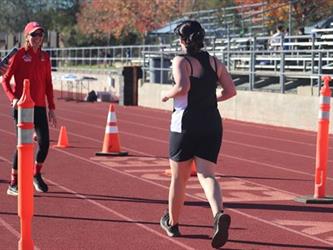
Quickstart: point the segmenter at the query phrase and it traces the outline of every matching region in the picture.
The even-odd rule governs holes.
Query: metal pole
[[[291,15],[292,11],[292,0],[289,0],[289,8],[288,23],[288,28],[289,30],[288,35],[289,37],[292,33],[292,13]]]
[[[320,95],[321,83],[322,66],[322,52],[319,52],[318,67],[318,96]]]
[[[252,91],[254,89],[255,81],[255,73],[256,57],[256,37],[253,37],[253,45],[251,53],[251,77],[250,90]]]
[[[283,48],[284,39],[284,35],[282,33],[281,37],[280,46],[280,78],[280,92],[283,93],[285,92],[285,52]]]
[[[311,42],[312,42],[311,47],[311,77],[310,81],[311,91],[311,96],[313,96],[313,92],[314,80],[312,76],[313,76],[314,72],[314,65],[315,61],[314,59],[315,53],[314,55],[315,43],[315,35],[316,34],[312,33]]]
[[[231,68],[230,61],[231,63],[230,58],[230,47],[231,49],[230,42],[231,44],[230,31],[229,26],[228,24],[227,37],[227,42],[228,40],[227,47],[227,67],[229,72]]]

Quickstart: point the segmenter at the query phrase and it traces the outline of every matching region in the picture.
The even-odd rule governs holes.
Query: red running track
[[[51,149],[45,166],[44,175],[50,185],[50,192],[43,194],[35,193],[35,215],[33,219],[33,240],[37,249],[172,249],[210,249],[210,236],[212,232],[212,216],[197,179],[191,178],[187,191],[187,199],[181,218],[182,238],[168,238],[159,226],[159,219],[167,204],[169,177],[164,175],[164,170],[168,168],[167,149],[170,112],[140,107],[116,106],[121,145],[123,150],[129,151],[129,157],[94,157],[95,153],[101,150],[108,109],[108,103],[80,103],[57,100],[57,117],[60,126],[66,126],[71,147],[64,149]],[[313,194],[314,180],[316,134],[312,132],[228,120],[224,120],[224,140],[218,163],[218,179],[222,186],[226,210],[232,217],[229,240],[223,249],[333,249],[333,205],[311,205],[295,202],[293,198]],[[6,195],[13,149],[15,145],[14,127],[7,100],[1,91],[0,98],[1,141],[0,148],[0,249],[12,250],[17,249],[20,231],[17,209],[17,198]],[[327,195],[333,195],[333,157],[330,153],[328,168]],[[51,130],[52,143],[55,144],[59,134],[59,128]],[[331,135],[329,149],[332,153],[333,141]]]

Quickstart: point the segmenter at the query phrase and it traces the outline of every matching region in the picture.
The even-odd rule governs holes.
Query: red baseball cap
[[[42,30],[44,33],[44,29],[38,22],[32,21],[34,22],[30,22],[25,26],[24,33],[26,35],[30,34],[37,30]]]

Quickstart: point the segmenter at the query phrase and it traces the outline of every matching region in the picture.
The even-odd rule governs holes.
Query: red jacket
[[[46,52],[39,50],[35,53],[31,47],[26,52],[25,48],[20,48],[19,50],[13,57],[6,72],[3,76],[2,85],[6,94],[11,102],[14,99],[20,99],[23,91],[23,83],[24,79],[30,79],[30,91],[31,97],[35,103],[35,106],[46,107],[46,97],[47,99],[49,109],[55,109],[54,99],[53,94],[53,88],[51,74],[51,67],[49,55]],[[10,86],[10,81],[13,75],[15,81],[13,87]]]

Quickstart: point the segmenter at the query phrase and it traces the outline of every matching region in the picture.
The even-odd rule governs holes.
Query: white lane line
[[[219,153],[219,156],[223,157],[224,156],[232,159],[246,162],[251,164],[258,165],[263,165],[263,166],[281,170],[298,174],[300,174],[308,176],[313,177],[314,173],[308,173],[303,171],[295,170],[288,168],[281,167],[273,164],[265,163],[247,159],[235,156],[228,154],[226,154],[222,152],[223,153]],[[70,132],[68,133],[81,138],[89,140],[99,143],[101,141],[90,137],[80,135],[75,133]],[[140,151],[126,147],[122,147],[126,150],[134,153],[142,155],[153,156],[153,155],[146,154],[145,152]],[[167,144],[168,142],[162,140],[154,139],[145,136],[145,140],[147,138],[150,140],[154,140],[157,142]],[[333,180],[333,178],[327,176],[327,180]],[[0,131],[4,132],[8,132],[5,130],[0,129]],[[53,130],[57,130],[52,128],[51,128]],[[333,161],[329,161],[327,162],[331,162]]]
[[[230,143],[247,147],[254,148],[267,151],[283,154],[310,159],[316,160],[315,159],[315,157],[303,154],[295,153],[287,151],[277,150],[269,148],[270,147],[255,146],[251,144],[241,143],[228,140],[224,140],[223,143]],[[121,131],[120,134],[126,135],[131,137],[135,137],[160,143],[167,143],[169,142],[163,140],[157,139],[151,137],[140,135],[136,133],[132,133]],[[78,121],[73,119],[65,118],[60,116],[61,119],[64,120],[75,123],[100,129],[105,128],[104,126],[94,125],[86,122]],[[150,129],[155,127],[144,125],[140,125],[142,126]],[[333,160],[328,160],[329,163],[333,163]],[[132,123],[136,125],[137,125],[137,123],[131,122]],[[169,131],[166,129],[161,129],[167,131]]]
[[[280,150],[274,149],[268,147],[256,146],[252,144],[242,143],[234,141],[224,139],[223,143],[228,143],[251,148],[268,151],[276,153],[290,155],[292,156],[315,160],[315,157],[304,154],[295,153],[287,151]],[[121,131],[120,134],[123,134],[131,137],[135,137],[160,143],[166,143],[168,142],[162,140],[149,137],[137,134],[138,133],[130,133]],[[67,121],[99,129],[104,130],[105,126],[96,125],[89,123],[63,117],[59,116],[57,118]],[[162,130],[166,132],[169,130],[157,127],[147,125],[139,124],[142,128],[143,127],[151,129],[157,129]],[[134,122],[128,121],[126,121],[127,123],[132,124],[137,126],[138,124]],[[328,163],[333,163],[333,160],[328,160]]]
[[[20,237],[20,233],[4,220],[1,217],[0,219],[0,223],[10,232],[19,239]],[[5,161],[6,163],[11,164],[11,161],[10,161],[4,157],[0,156],[1,160]]]
[[[296,129],[285,127],[276,126],[268,124],[262,124],[250,122],[245,122],[227,118],[222,118],[225,122],[229,123],[233,123],[244,127],[251,127],[263,129],[267,130],[271,130],[278,131],[286,133],[291,134],[301,135],[313,138],[317,136],[315,131],[309,131],[300,129]],[[155,113],[165,113],[170,116],[169,117],[164,119],[165,118],[161,118],[154,116],[148,115],[144,115],[137,113],[131,113],[127,112],[126,115],[139,117],[143,117],[145,119],[151,119],[163,121],[168,122],[170,122],[170,119],[171,111],[166,110],[150,109],[149,108],[149,112],[153,111]],[[60,109],[58,110],[63,110],[67,112],[73,112],[85,114],[87,114],[81,111],[64,109]],[[118,105],[117,109],[124,109],[123,107],[119,106]],[[103,112],[104,108],[103,106],[103,110],[101,109],[94,109]],[[270,137],[273,139],[277,139],[279,138]],[[330,138],[333,138],[333,135],[330,135]],[[253,137],[253,134],[249,134],[247,135],[252,135]],[[98,117],[103,117],[101,116],[95,116]],[[143,107],[142,110],[144,110]]]
[[[19,232],[15,229],[3,219],[0,216],[0,224],[4,227],[18,239],[20,239],[20,232]],[[0,157],[3,161],[4,161],[9,164],[11,164],[13,163],[9,160],[1,156]],[[34,250],[40,250],[40,248],[35,245],[34,246]]]
[[[223,130],[227,133],[233,133],[247,136],[260,138],[277,141],[290,143],[303,145],[313,147],[317,145],[314,143],[301,142],[299,141],[291,140],[280,138],[270,136],[266,136],[257,134],[250,133],[229,129],[227,127]],[[165,131],[169,131],[168,130],[160,127],[148,126],[141,123],[140,124],[124,119],[120,119],[120,121],[126,123],[130,124],[134,124],[137,126],[141,126],[153,129]],[[62,109],[58,109],[68,112],[87,115],[91,117],[101,118],[105,117],[105,115],[87,114],[86,112],[74,110]],[[142,115],[138,114],[126,113],[126,116],[133,116],[142,117],[146,120],[147,119],[152,119],[152,116]],[[154,120],[158,120],[169,123],[170,119],[162,119],[155,116],[153,118]],[[253,125],[256,126],[264,126],[265,128],[265,125],[255,124]],[[316,133],[314,132],[303,132],[306,133]],[[333,147],[329,146],[329,149],[333,149]],[[96,110],[103,111],[99,109],[98,109],[94,109]],[[286,130],[283,128],[278,128],[281,129]],[[226,121],[229,122],[230,120]],[[271,129],[273,128],[268,128]]]
[[[191,250],[195,249],[191,247],[165,235],[157,231],[152,229],[145,225],[141,223],[139,223],[129,217],[117,212],[114,210],[100,203],[90,199],[86,196],[78,193],[73,190],[66,187],[49,179],[50,178],[45,178],[47,181],[70,193],[74,194],[75,196],[84,200],[92,204],[117,216],[125,220],[134,224],[147,231],[165,239],[185,249]],[[12,233],[18,238],[20,237],[20,233],[16,231],[16,230],[3,220],[0,217],[0,223],[8,230]],[[69,155],[71,156],[82,160],[85,159],[78,156],[79,155],[70,154]],[[11,161],[2,157],[7,163],[11,164]],[[64,153],[63,151],[56,149],[58,151]],[[92,162],[89,159],[88,162]],[[35,250],[39,250],[38,248]]]
[[[227,127],[228,128],[224,128],[224,132],[228,134],[231,133],[247,136],[261,138],[269,140],[277,141],[281,142],[285,142],[289,143],[298,144],[306,146],[315,147],[316,145],[315,143],[303,142],[301,141],[291,140],[283,138],[275,137],[264,135],[262,135],[239,131],[233,130]],[[333,148],[333,147],[329,147],[329,148]]]
[[[261,129],[278,131],[286,133],[293,134],[301,135],[311,137],[316,137],[315,133],[316,132],[303,130],[301,129],[287,128],[276,126],[269,124],[262,124],[247,122],[242,122],[240,123],[236,120],[226,118],[225,121],[226,119],[229,123],[233,123],[239,125],[239,126],[248,127],[260,128]]]
[[[289,172],[299,174],[313,177],[315,175],[309,173],[297,170],[295,170],[287,168],[281,167],[271,164],[260,162],[254,160],[250,160],[243,158],[238,157],[223,153],[222,156],[236,160],[243,161],[252,164],[257,165],[261,165],[266,167],[273,168]],[[333,178],[329,177],[327,177],[327,180],[333,180]]]
[[[245,162],[256,165],[261,165],[267,167],[289,172],[303,175],[312,177],[315,175],[312,173],[308,173],[303,171],[290,169],[290,168],[281,167],[276,165],[262,162],[253,160],[249,160],[244,158],[239,157],[228,154],[226,154],[222,152],[223,153],[219,153],[219,156],[224,157],[230,158],[236,160]],[[101,141],[90,137],[80,135],[72,132],[68,132],[68,134],[76,136],[80,138],[81,138],[96,142],[101,143]],[[126,150],[138,154],[148,156],[154,156],[150,154],[147,154],[144,152],[129,148],[130,147],[124,147],[122,148]],[[154,140],[157,142],[167,144],[168,142],[161,140],[153,139],[149,138],[150,140]],[[13,133],[9,132],[6,130],[0,129],[1,132],[12,135],[16,135]],[[333,178],[327,176],[327,180],[333,180]],[[57,129],[51,128],[51,130],[55,130],[58,131]]]
[[[82,160],[87,161],[93,164],[98,165],[111,170],[117,172],[121,174],[130,176],[133,178],[146,182],[150,183],[154,185],[162,187],[168,189],[168,186],[165,186],[148,180],[144,180],[134,175],[115,169],[111,167],[106,166],[103,164],[96,163],[82,157],[78,155],[72,154],[58,149],[54,149],[56,150]],[[247,217],[256,219],[257,220],[270,225],[273,225],[280,228],[284,228],[288,231],[296,233],[308,238],[322,242],[327,244],[331,244],[330,242],[323,240],[319,238],[310,236],[294,230],[287,228],[284,227],[271,222],[242,212],[235,209],[228,209],[233,211],[236,213],[241,214]],[[187,193],[186,195],[193,198],[200,200],[206,200],[199,197]],[[304,172],[298,171],[291,171],[301,174],[310,175],[310,174]],[[258,164],[260,162],[252,161],[248,161],[252,163]],[[289,169],[282,168],[278,167],[278,168],[289,171]],[[165,141],[159,140],[158,139],[159,142],[166,143]],[[90,125],[89,124],[82,122],[86,125]],[[273,166],[270,164],[265,164],[271,166]],[[140,153],[147,155],[143,152]],[[152,138],[147,137],[147,138],[152,139]],[[244,159],[239,158],[242,160]],[[333,178],[328,178],[331,179]]]
[[[87,159],[78,155],[71,153],[58,149],[53,149],[57,151],[73,157],[92,164],[95,165],[105,168],[118,173],[122,175],[128,176],[135,179],[160,187],[164,189],[169,189],[169,187],[153,181],[141,178],[141,177],[116,169],[108,166],[102,163],[94,162],[89,159]],[[332,244],[331,242],[324,240],[314,236],[308,235],[304,233],[291,229],[264,219],[245,213],[235,209],[227,209],[241,215],[266,224],[288,231],[301,236],[307,238],[323,243],[330,245]],[[204,199],[198,196],[187,193],[186,192],[186,196],[202,201],[206,201],[206,199]]]
[[[316,146],[315,143],[311,143],[301,142],[293,140],[289,140],[270,136],[266,136],[250,133],[243,132],[239,131],[235,131],[230,129],[223,129],[228,133],[232,133],[239,134],[247,136],[262,138],[271,140],[284,142],[297,144],[314,147]],[[135,122],[133,122],[129,120],[124,119],[120,119],[121,122],[129,124],[133,124],[137,126],[141,126],[146,127],[152,129],[160,130],[164,131],[168,131],[169,130],[164,128],[153,126],[145,125],[141,123],[139,124]],[[68,112],[76,113],[81,114],[86,114],[85,112],[72,110],[71,111],[65,110]],[[95,117],[102,118],[102,115],[95,115],[89,114],[89,116]],[[155,117],[154,118],[155,121],[157,119],[162,121],[169,122],[169,118],[168,120],[164,119],[159,119]],[[150,117],[144,116],[141,117],[152,119],[150,115]],[[333,148],[333,147],[329,147],[329,149]],[[137,116],[141,116],[139,115],[134,115]],[[130,115],[128,114],[127,114],[125,115]]]
[[[167,236],[166,235],[154,230],[147,226],[141,223],[139,223],[129,217],[126,216],[100,203],[93,200],[92,200],[86,196],[78,193],[73,190],[62,185],[56,182],[46,178],[52,184],[57,186],[65,191],[74,195],[79,198],[84,200],[106,211],[111,213],[120,218],[129,222],[131,222],[137,226],[147,231],[165,239],[166,240],[170,241],[175,244],[185,249],[195,249],[174,239]]]
[[[253,145],[245,143],[243,143],[227,140],[225,140],[224,138],[223,143],[228,143],[236,145],[250,148],[254,149],[263,150],[269,151],[281,154],[287,154],[293,156],[305,158],[311,159],[315,160],[315,157],[307,155],[296,153],[284,151],[279,150],[265,147]],[[314,152],[315,154],[315,151]]]
[[[20,238],[20,232],[19,232],[9,224],[3,219],[0,216],[0,224],[5,228],[11,233],[18,239]]]
[[[267,163],[260,162],[239,157],[228,154],[226,154],[222,152],[223,153],[219,153],[219,156],[223,157],[224,156],[233,159],[257,165],[263,165],[263,166],[277,169],[285,171],[304,175],[313,177],[314,174],[288,168],[286,168]],[[148,137],[125,132],[120,134],[125,134],[131,136],[136,136],[145,139],[157,142],[159,143],[168,144],[168,142],[166,141]],[[138,150],[133,150],[127,147],[124,147],[125,150],[132,151],[136,153],[139,153],[143,155],[148,155],[143,152],[137,151]],[[87,139],[89,139],[89,137],[78,135],[80,134],[72,133],[68,133]],[[333,178],[327,176],[327,180],[333,180]],[[315,158],[302,155],[303,157],[316,159]],[[84,122],[79,122],[85,125],[90,125]],[[90,138],[90,140],[96,141],[100,142],[100,141]],[[333,162],[333,161],[328,161],[329,164],[329,162]],[[289,154],[293,154],[295,153],[291,153]],[[261,148],[264,149],[264,147]],[[78,121],[73,121],[76,122]]]

